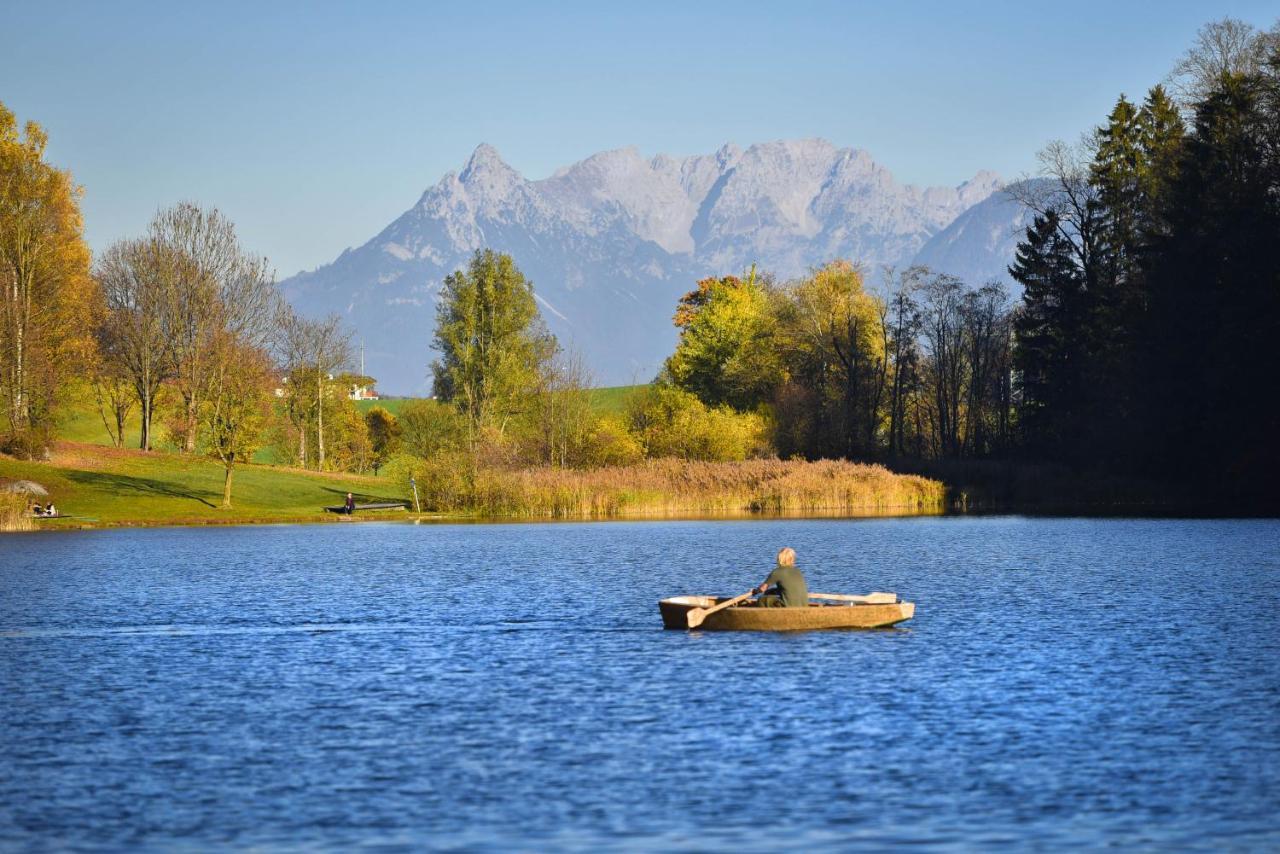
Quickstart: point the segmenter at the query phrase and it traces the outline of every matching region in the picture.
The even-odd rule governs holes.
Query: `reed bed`
[[[35,520],[27,513],[29,500],[25,494],[19,494],[4,492],[0,494],[0,531],[7,532],[30,531],[35,529]]]
[[[946,488],[940,482],[913,475],[898,475],[880,466],[829,460],[815,462],[768,460],[717,463],[659,459],[622,467],[576,470],[549,467],[514,470],[478,471],[468,489],[427,497],[436,510],[472,512],[496,516],[568,518],[659,517],[702,515],[871,515],[942,512]]]

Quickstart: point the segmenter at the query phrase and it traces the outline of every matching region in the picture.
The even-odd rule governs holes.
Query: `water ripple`
[[[1085,848],[1251,850],[1280,848],[1280,524],[1266,521],[1216,521],[959,518],[433,526],[385,525],[113,531],[0,539],[0,848],[171,850],[240,848],[633,851],[877,850],[906,843],[940,850]],[[815,590],[895,590],[918,604],[916,620],[897,630],[772,635],[661,631],[655,600],[678,593],[736,593],[759,581],[779,545],[796,547]]]

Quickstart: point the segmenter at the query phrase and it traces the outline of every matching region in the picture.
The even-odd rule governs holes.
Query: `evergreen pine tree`
[[[1035,218],[1018,247],[1014,264],[1009,267],[1010,275],[1024,287],[1023,305],[1014,319],[1015,368],[1020,399],[1018,427],[1023,445],[1034,454],[1054,459],[1073,458],[1079,449],[1077,439],[1082,410],[1083,328],[1081,323],[1084,304],[1083,281],[1068,240],[1063,237],[1058,212],[1051,210]]]
[[[1275,437],[1280,431],[1280,416],[1274,389],[1280,366],[1274,339],[1280,324],[1280,185],[1277,181],[1276,104],[1280,102],[1280,75],[1224,75],[1216,89],[1197,105],[1194,126],[1184,145],[1178,178],[1168,201],[1169,235],[1161,241],[1152,267],[1160,287],[1153,291],[1148,360],[1153,423],[1161,439],[1150,462],[1157,471],[1176,466],[1181,474],[1219,494],[1264,495],[1280,471]]]

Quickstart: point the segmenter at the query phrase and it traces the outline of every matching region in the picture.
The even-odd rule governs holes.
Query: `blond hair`
[[[796,552],[791,547],[784,547],[778,552],[777,559],[778,566],[795,566]]]

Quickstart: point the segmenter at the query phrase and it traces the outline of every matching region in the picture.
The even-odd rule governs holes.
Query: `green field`
[[[46,487],[61,513],[74,518],[40,521],[40,527],[76,527],[86,524],[211,524],[235,522],[316,521],[336,518],[321,508],[339,504],[350,490],[360,502],[403,499],[397,487],[384,478],[309,472],[272,466],[251,465],[236,468],[233,483],[233,510],[220,509],[223,481],[222,465],[208,459],[157,451],[149,453],[66,443],[59,446],[50,463],[23,462],[0,456],[0,477],[32,480]]]
[[[592,389],[587,392],[590,397],[593,408],[599,415],[619,415],[624,411],[630,397],[638,391],[646,387],[645,385],[629,385],[623,386],[607,387]]]
[[[405,405],[411,401],[419,398],[413,398],[395,397],[393,398],[385,398],[377,400],[363,400],[355,402],[357,409],[363,414],[365,414],[375,407],[380,407],[386,410],[392,414],[398,416]]]
[[[594,410],[600,415],[621,414],[624,410],[629,396],[645,386],[641,384],[591,389],[586,392],[590,399]],[[380,400],[368,401],[358,401],[356,405],[360,412],[365,413],[375,407],[381,407],[398,416],[405,405],[419,398],[385,398]]]

